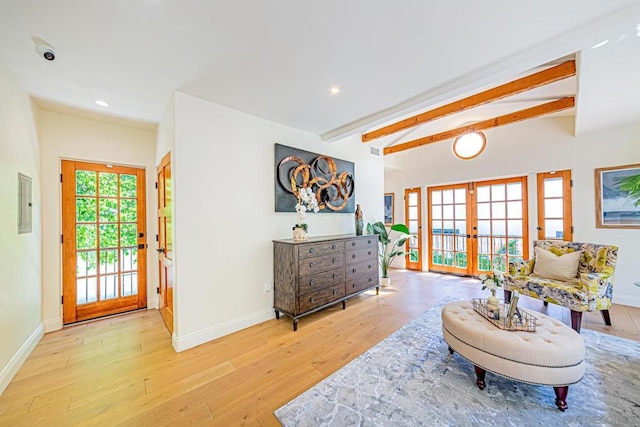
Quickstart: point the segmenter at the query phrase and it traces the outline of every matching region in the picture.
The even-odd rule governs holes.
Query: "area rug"
[[[277,410],[274,414],[284,426],[411,426],[450,425],[533,426],[640,425],[640,343],[584,329],[582,333],[586,346],[586,374],[582,381],[569,387],[568,411],[562,412],[556,408],[553,388],[520,383],[487,373],[485,390],[479,390],[476,385],[473,365],[457,354],[449,355],[447,344],[442,337],[440,312],[443,306],[456,299],[446,298],[413,321],[400,329],[336,372]]]

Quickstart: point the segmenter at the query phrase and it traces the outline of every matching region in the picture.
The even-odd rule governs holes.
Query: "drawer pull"
[[[309,267],[312,268],[316,267],[315,266],[315,263],[311,262],[310,264],[309,262]]]
[[[352,242],[352,246],[356,246],[356,242]]]
[[[370,263],[368,266],[368,269],[371,269],[372,267],[372,266]]]
[[[332,275],[332,279],[335,279],[336,278],[336,274],[334,272]]]
[[[355,259],[356,257],[355,253],[354,255],[353,253],[352,258]]]
[[[356,269],[354,267],[352,270],[352,273],[356,273]]]
[[[370,240],[368,240],[368,244],[371,244],[372,241]]]
[[[336,249],[336,245],[334,243],[332,246],[332,249]]]
[[[314,280],[312,280],[314,279],[310,280],[309,284],[310,286],[314,286],[315,284]]]
[[[370,283],[374,280],[371,278],[368,279],[369,283]]]
[[[314,303],[315,301],[316,300],[312,297],[311,299],[310,297],[310,303]]]
[[[309,253],[313,253],[315,249],[313,247],[309,249]]]
[[[371,255],[373,253],[370,251],[369,250],[368,255]]]
[[[336,295],[336,291],[335,288],[332,292],[332,295]]]
[[[335,258],[334,258],[332,259],[332,263],[334,263],[338,260]]]
[[[355,288],[356,286],[355,282],[354,284],[353,282],[352,287]]]

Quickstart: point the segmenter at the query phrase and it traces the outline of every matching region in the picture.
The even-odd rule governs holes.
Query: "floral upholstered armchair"
[[[572,328],[580,333],[582,312],[600,310],[606,325],[611,325],[609,310],[611,306],[613,276],[617,260],[618,247],[609,245],[545,240],[533,242],[535,258],[525,261],[510,261],[508,272],[505,276],[504,291],[505,301],[510,301],[512,291],[517,290],[520,294],[543,300],[545,307],[549,302],[570,308]]]

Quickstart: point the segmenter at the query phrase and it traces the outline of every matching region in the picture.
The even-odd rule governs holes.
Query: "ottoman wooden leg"
[[[450,353],[450,354],[454,354],[454,351],[449,345],[448,349]]]
[[[568,392],[568,386],[564,386],[562,387],[554,387],[556,398],[555,402],[559,410],[563,411],[564,412],[568,407],[566,400]]]
[[[483,369],[479,367],[474,365],[475,371],[477,376],[477,380],[476,383],[480,390],[483,390],[486,386],[485,381],[485,377],[486,371]]]

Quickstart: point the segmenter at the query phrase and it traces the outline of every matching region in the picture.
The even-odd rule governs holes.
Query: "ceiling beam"
[[[464,111],[497,100],[520,93],[576,75],[576,68],[574,59],[547,69],[462,99],[422,113],[370,132],[363,134],[362,139],[363,143],[403,130],[455,113]]]
[[[508,114],[450,130],[417,139],[400,144],[384,148],[384,155],[392,154],[421,146],[456,137],[468,133],[501,126],[537,117],[571,108],[575,106],[575,98],[571,96]]]

